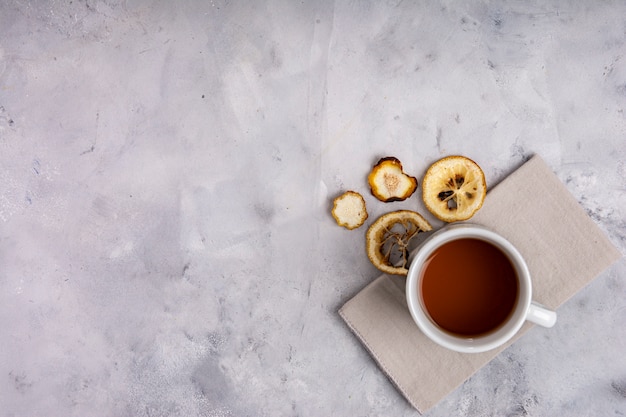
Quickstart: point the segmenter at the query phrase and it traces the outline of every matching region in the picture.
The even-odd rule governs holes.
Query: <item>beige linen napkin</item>
[[[533,299],[552,309],[557,308],[622,255],[616,249],[539,156],[535,156],[490,191],[480,211],[470,221],[483,225],[501,234],[513,243],[527,260],[533,281]],[[412,320],[407,308],[404,288],[405,278],[382,275],[345,304],[338,312],[374,358],[384,372],[402,393],[412,406],[421,412],[427,411],[509,345],[480,354],[464,354],[450,351],[432,342],[421,333]],[[525,325],[512,342],[528,330],[532,325]]]

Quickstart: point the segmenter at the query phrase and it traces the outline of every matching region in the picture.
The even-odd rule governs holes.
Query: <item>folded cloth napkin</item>
[[[533,299],[551,309],[556,309],[611,264],[621,257],[620,253],[591,219],[540,157],[534,156],[489,192],[483,206],[470,221],[489,228],[505,237],[517,247],[527,262],[533,282]],[[533,326],[527,323],[507,345],[488,352],[466,354],[450,351],[432,342],[421,333],[414,323],[407,308],[404,286],[405,278],[384,275],[379,277],[346,303],[338,312],[385,373],[413,407],[422,412],[427,411]]]

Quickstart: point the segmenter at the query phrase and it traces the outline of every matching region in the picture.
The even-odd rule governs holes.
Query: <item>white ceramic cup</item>
[[[475,353],[487,351],[501,346],[511,339],[519,330],[526,320],[545,327],[552,327],[556,321],[556,313],[532,301],[532,286],[530,274],[526,263],[517,249],[508,241],[500,235],[481,226],[466,223],[449,225],[432,234],[417,248],[411,254],[410,265],[406,283],[406,295],[409,310],[415,322],[422,332],[429,338],[440,345],[455,351],[469,353]],[[421,285],[422,271],[426,261],[436,249],[448,242],[464,238],[471,238],[485,241],[496,247],[508,257],[515,269],[518,280],[518,298],[513,311],[505,322],[493,331],[476,337],[467,337],[452,334],[441,329],[430,317],[424,305],[421,294]]]

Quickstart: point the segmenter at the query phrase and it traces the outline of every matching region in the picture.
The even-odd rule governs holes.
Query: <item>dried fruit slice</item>
[[[418,184],[417,179],[403,172],[402,164],[396,157],[386,157],[379,160],[373,168],[368,176],[368,182],[371,188],[372,193],[375,197],[384,202],[401,201],[406,199],[414,193]]]
[[[401,210],[385,214],[378,218],[369,228],[366,234],[366,247],[367,255],[371,262],[380,270],[388,274],[401,275],[407,275],[408,271],[408,245],[411,239],[420,232],[433,230],[431,226],[418,212],[406,210]]]
[[[484,174],[480,167],[471,159],[461,156],[448,156],[431,165],[425,175],[422,186],[423,200],[428,210],[439,219],[448,222],[462,221],[471,218],[482,205],[485,198],[487,189]]]
[[[334,199],[333,205],[332,214],[338,225],[345,227],[351,230],[356,228],[362,225],[368,217],[365,201],[360,193],[352,191],[348,191]]]

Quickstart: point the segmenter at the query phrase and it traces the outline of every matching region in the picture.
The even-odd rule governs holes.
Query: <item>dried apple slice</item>
[[[407,275],[408,271],[408,247],[410,240],[420,232],[428,231],[432,230],[431,225],[417,212],[406,210],[401,210],[385,214],[378,218],[368,229],[366,235],[366,247],[367,255],[374,266],[385,273],[397,275]]]
[[[487,189],[483,171],[475,162],[468,158],[461,156],[448,156],[434,163],[429,167],[424,177],[422,186],[423,200],[428,210],[439,219],[446,222],[452,222],[466,220],[470,218],[481,208],[485,198]]]
[[[368,181],[373,195],[378,199],[384,202],[401,201],[406,199],[414,193],[417,187],[418,183],[416,178],[404,173],[401,162],[396,157],[386,157],[379,160],[373,168],[368,176]]]
[[[350,230],[360,227],[364,223],[368,216],[365,201],[361,194],[353,191],[348,191],[334,199],[332,212],[331,212],[338,225],[342,226]]]

